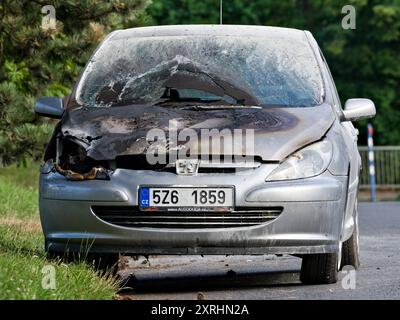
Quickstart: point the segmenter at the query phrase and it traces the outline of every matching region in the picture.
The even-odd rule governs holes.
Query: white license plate
[[[139,205],[141,210],[180,210],[191,211],[219,210],[224,209],[229,210],[233,210],[234,204],[234,187],[158,187],[148,186],[139,188]]]

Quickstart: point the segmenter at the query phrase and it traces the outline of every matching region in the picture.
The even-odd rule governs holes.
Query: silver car
[[[101,268],[113,265],[119,255],[264,254],[291,254],[302,258],[301,281],[306,284],[336,282],[338,270],[345,265],[359,266],[358,245],[357,192],[359,182],[360,158],[357,148],[357,132],[351,121],[375,116],[375,106],[369,99],[349,99],[342,109],[335,85],[324,57],[310,32],[292,29],[254,26],[188,25],[138,28],[114,31],[101,43],[88,62],[70,96],[63,99],[48,97],[38,99],[34,110],[40,115],[60,119],[46,149],[40,176],[40,214],[45,240],[45,249],[51,256],[85,252]]]

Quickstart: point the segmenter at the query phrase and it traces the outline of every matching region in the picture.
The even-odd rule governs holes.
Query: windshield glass
[[[106,41],[95,54],[84,72],[76,92],[76,100],[79,104],[91,107],[105,107],[127,105],[169,105],[230,105],[308,107],[323,103],[323,82],[317,62],[306,39],[255,37],[223,36],[173,36],[169,37],[116,38]]]

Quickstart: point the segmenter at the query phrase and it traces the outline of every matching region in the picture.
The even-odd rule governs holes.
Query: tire
[[[307,254],[303,256],[300,277],[300,281],[304,284],[329,284],[336,283],[338,278],[339,253],[330,253],[326,254]]]
[[[358,214],[359,213],[355,212],[355,223],[354,230],[352,235],[349,239],[344,242],[343,241],[342,254],[341,269],[345,266],[350,265],[354,267],[356,269],[358,269],[360,265],[359,252],[359,239],[358,218]]]

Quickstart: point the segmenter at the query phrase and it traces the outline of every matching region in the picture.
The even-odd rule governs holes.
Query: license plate
[[[218,210],[233,210],[234,204],[234,187],[140,187],[139,192],[139,205],[141,210],[176,210],[195,211]]]

